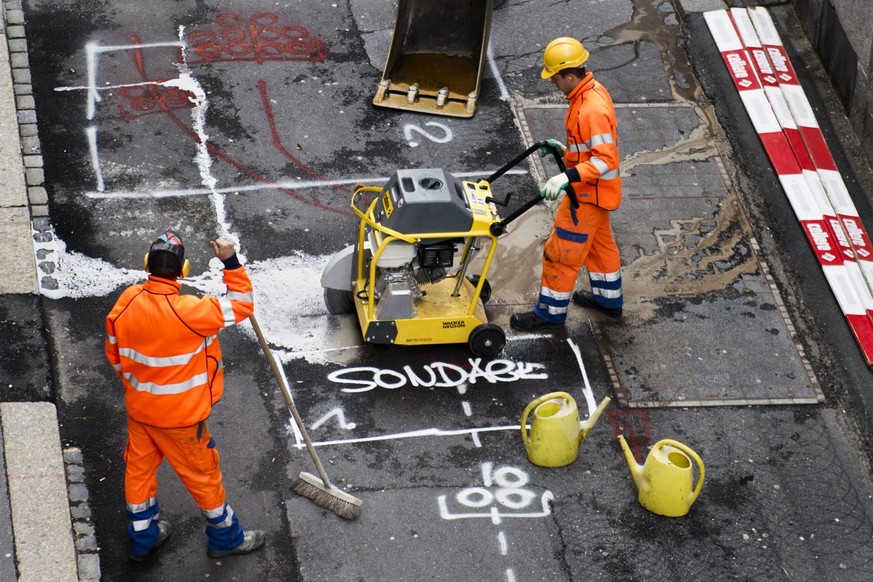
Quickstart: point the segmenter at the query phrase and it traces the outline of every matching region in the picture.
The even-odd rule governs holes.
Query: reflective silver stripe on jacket
[[[620,174],[620,169],[611,170],[610,172],[608,165],[603,160],[595,156],[593,156],[588,159],[595,167],[601,175],[601,180],[606,180],[618,178]]]
[[[228,297],[224,297],[220,299],[219,298],[219,302],[224,320],[224,327],[228,327],[233,325],[236,323],[236,319],[235,314],[233,310],[233,303]]]
[[[575,152],[589,152],[591,148],[610,143],[614,143],[614,136],[610,133],[604,133],[606,134],[601,134],[591,137],[587,142],[579,144],[572,144],[567,147],[568,151]]]
[[[213,335],[206,338],[205,342],[199,345],[198,349],[191,353],[172,356],[161,357],[155,356],[148,356],[137,351],[131,348],[119,348],[119,354],[137,363],[152,367],[161,367],[180,366],[188,364],[193,358],[199,354],[207,347],[213,343],[217,337]]]
[[[206,372],[196,375],[184,382],[172,384],[161,384],[150,382],[139,382],[130,372],[122,374],[134,389],[140,392],[147,392],[156,395],[180,394],[198,386],[206,384],[209,376]]]
[[[245,292],[229,291],[225,294],[227,298],[235,301],[239,301],[252,302],[254,301],[252,292]]]

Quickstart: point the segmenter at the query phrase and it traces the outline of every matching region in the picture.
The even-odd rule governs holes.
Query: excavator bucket
[[[487,51],[493,0],[399,0],[392,40],[385,68],[373,103],[378,106],[456,117],[471,117],[475,114],[480,88],[480,82]]]

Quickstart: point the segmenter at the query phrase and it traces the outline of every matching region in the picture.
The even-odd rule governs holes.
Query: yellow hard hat
[[[587,60],[590,54],[579,41],[570,37],[561,37],[555,39],[548,44],[544,52],[543,60],[544,62],[544,67],[540,74],[543,79],[549,79],[558,72],[563,69],[581,67]]]

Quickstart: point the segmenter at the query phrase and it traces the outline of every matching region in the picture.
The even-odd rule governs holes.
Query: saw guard
[[[494,0],[399,0],[392,40],[385,67],[373,103],[378,106],[456,117],[472,117],[476,111],[480,89],[480,83],[486,55]]]

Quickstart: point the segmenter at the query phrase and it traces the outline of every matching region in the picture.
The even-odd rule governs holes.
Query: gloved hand
[[[562,142],[554,139],[548,139],[547,141],[549,145],[557,149],[558,156],[563,154],[565,148]],[[541,157],[546,157],[551,155],[551,148],[544,146],[539,149],[539,153]]]
[[[551,201],[556,200],[561,192],[569,183],[569,177],[564,173],[560,173],[550,178],[546,183],[540,193],[541,197]]]

